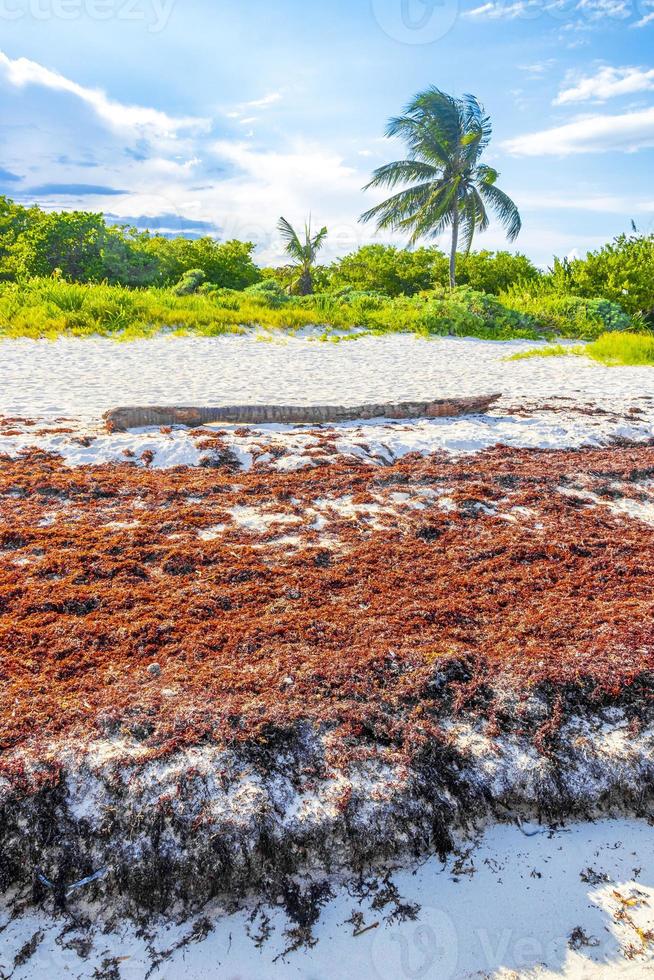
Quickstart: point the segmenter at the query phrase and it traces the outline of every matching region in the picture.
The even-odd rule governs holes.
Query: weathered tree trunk
[[[449,278],[450,288],[454,290],[456,283],[456,255],[458,243],[459,221],[459,214],[458,207],[455,205],[452,222],[452,232],[450,256],[449,267]]]
[[[308,269],[304,269],[298,281],[298,291],[300,296],[311,295],[313,292],[313,281],[311,271]]]
[[[319,424],[375,418],[407,419],[424,417],[431,418],[484,413],[501,394],[488,395],[397,403],[376,403],[357,406],[324,406],[250,405],[215,407],[190,407],[140,406],[116,408],[105,413],[103,417],[109,431],[125,431],[130,428],[169,425],[180,425],[195,427],[215,422],[248,424],[287,423]]]

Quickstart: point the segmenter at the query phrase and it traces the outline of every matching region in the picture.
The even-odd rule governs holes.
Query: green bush
[[[197,293],[200,288],[203,284],[206,277],[204,271],[200,269],[190,269],[184,273],[178,282],[174,287],[173,292],[178,296],[185,296]]]
[[[337,292],[349,289],[362,293],[370,292],[381,293],[387,296],[411,295],[431,287],[434,282],[434,264],[436,257],[442,255],[437,249],[421,248],[413,251],[377,244],[364,246],[336,261],[330,268],[330,289]]]
[[[425,310],[420,320],[430,333],[484,337],[491,339],[507,339],[511,337],[522,337],[531,338],[539,336],[538,324],[529,315],[506,306],[494,297],[466,287],[457,287],[456,289],[442,288],[424,296]]]
[[[143,251],[138,236],[129,229],[106,225],[102,215],[85,212],[45,212],[37,207],[25,208],[0,196],[0,279],[24,280],[36,277],[55,276],[79,283],[106,281],[136,286],[153,283],[158,277],[157,262]]]
[[[244,290],[244,295],[257,299],[271,307],[278,307],[287,302],[289,298],[284,289],[278,281],[274,279],[265,279],[255,284],[250,286]]]
[[[336,261],[330,268],[330,290],[339,293],[346,289],[378,293],[394,297],[402,295],[410,296],[435,287],[449,287],[449,257],[437,248],[420,248],[413,251],[377,244],[365,246]],[[541,278],[541,273],[526,256],[502,251],[486,251],[457,254],[456,265],[457,285],[468,286],[476,291],[497,294],[515,284],[535,282]]]
[[[507,339],[513,336],[537,339],[541,334],[535,321],[528,316],[505,307],[495,298],[464,288],[453,290],[440,288],[424,292],[418,295],[391,298],[371,292],[350,290],[341,296],[306,297],[303,304],[307,310],[316,309],[316,322],[327,322],[330,327],[340,330],[360,328],[369,333],[412,332],[425,336],[436,335],[477,336],[492,339]],[[321,311],[327,315],[322,321],[317,318]]]
[[[285,294],[292,295],[297,287],[298,273],[297,267],[292,265],[287,265],[276,267],[264,267],[259,270],[264,280],[275,280],[282,288]],[[315,265],[312,270],[312,276],[314,293],[321,293],[330,289],[331,275],[329,268],[321,265]]]
[[[0,195],[0,281],[23,281],[55,275],[77,283],[105,282],[136,287],[174,285],[190,270],[202,270],[206,280],[218,286],[242,289],[258,281],[262,275],[252,258],[254,243],[235,241],[219,242],[208,236],[198,239],[172,238],[141,232],[127,226],[108,225],[102,214],[77,211],[46,212],[35,206],[26,208]]]
[[[531,261],[523,254],[504,251],[494,251],[483,250],[478,252],[458,253],[456,259],[456,277],[458,286],[468,286],[477,291],[497,295],[513,286],[520,284],[536,283],[540,280],[541,274]],[[445,287],[449,285],[449,258],[440,253],[434,262],[434,282]]]
[[[542,284],[535,287],[529,286],[514,287],[501,294],[499,298],[503,305],[530,316],[536,321],[543,332],[572,338],[593,339],[606,330],[629,330],[633,325],[632,320],[619,305],[603,298],[586,298],[581,296],[555,292]]]
[[[639,315],[654,323],[654,233],[646,236],[634,234],[630,236],[622,235],[599,250],[587,254],[586,258],[569,261],[556,260],[551,275],[552,286],[562,292],[567,291],[586,297],[602,296],[621,306],[628,314]]]
[[[203,272],[206,281],[223,288],[243,289],[261,279],[261,273],[252,258],[254,243],[234,240],[221,243],[207,236],[199,239],[171,238],[145,235],[141,236],[140,243],[145,253],[157,261],[159,272],[159,282],[164,285],[176,283],[186,272],[197,269]]]
[[[654,365],[654,336],[650,333],[619,334],[611,333],[601,335],[598,339],[582,348],[584,355],[608,365],[622,365],[637,366]]]

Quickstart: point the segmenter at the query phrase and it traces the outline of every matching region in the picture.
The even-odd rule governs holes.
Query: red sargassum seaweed
[[[591,697],[619,699],[626,690],[647,698],[645,679],[654,666],[654,527],[558,492],[561,486],[585,488],[610,501],[615,483],[632,484],[635,499],[641,482],[654,476],[654,446],[569,451],[533,451],[498,448],[470,457],[409,457],[393,466],[377,468],[348,461],[292,473],[183,468],[161,471],[125,463],[70,469],[59,458],[35,451],[0,465],[0,747],[7,761],[16,747],[38,756],[55,739],[91,740],[106,732],[130,735],[157,755],[206,740],[226,745],[304,722],[332,732],[344,753],[353,745],[377,740],[409,753],[442,712],[475,711],[493,719],[507,690],[523,700],[538,687],[585,689]],[[388,504],[375,523],[332,510],[328,527],[320,530],[301,515],[316,502],[348,496],[357,504]],[[262,531],[248,530],[234,521],[235,505],[272,510],[274,521]],[[418,488],[448,495],[450,509],[433,504],[419,510],[395,495]],[[203,539],[198,532],[223,524],[216,538]],[[274,540],[281,534],[297,535],[287,547]]]

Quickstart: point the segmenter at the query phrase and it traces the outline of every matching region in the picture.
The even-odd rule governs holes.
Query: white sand
[[[227,404],[239,402],[336,403],[348,404],[387,399],[399,400],[503,391],[508,400],[546,400],[565,397],[580,403],[600,404],[615,411],[638,403],[640,395],[654,396],[654,374],[649,368],[609,369],[582,358],[549,358],[505,363],[508,355],[537,346],[533,341],[490,342],[473,339],[436,338],[427,340],[410,335],[389,335],[337,344],[290,338],[264,344],[252,336],[207,338],[161,338],[125,343],[103,339],[42,341],[0,340],[0,412],[41,416],[76,415],[91,417],[119,404]]]
[[[0,341],[0,414],[48,420],[70,417],[98,437],[86,448],[65,435],[37,436],[0,436],[0,452],[14,453],[28,444],[61,453],[70,465],[121,459],[126,448],[139,456],[145,449],[154,452],[154,466],[196,465],[201,455],[186,429],[164,436],[157,430],[108,435],[97,426],[103,411],[122,404],[337,403],[347,403],[503,392],[503,398],[488,416],[394,424],[382,421],[335,426],[340,436],[337,451],[375,460],[392,460],[412,451],[427,453],[440,449],[470,453],[499,442],[524,447],[570,447],[605,444],[613,438],[646,439],[654,437],[654,371],[650,368],[608,368],[579,357],[505,361],[510,354],[535,346],[529,341],[489,342],[472,339],[436,338],[428,340],[402,334],[335,344],[297,337],[262,343],[253,336],[208,338],[164,338],[123,344],[105,339],[42,341]],[[275,440],[285,453],[270,465],[287,470],[307,465],[306,445],[314,440],[305,428],[257,426],[254,439],[229,436],[245,467],[257,456],[257,443]]]
[[[202,942],[192,942],[174,952],[151,975],[162,980],[238,980],[348,980],[355,976],[368,980],[468,980],[486,978],[547,980],[640,980],[654,975],[654,945],[637,932],[654,928],[654,854],[651,828],[637,820],[608,820],[595,823],[578,823],[552,833],[539,826],[494,826],[476,846],[468,844],[444,866],[435,858],[417,867],[394,871],[391,876],[404,902],[421,905],[415,921],[392,921],[393,903],[381,909],[372,907],[379,887],[364,900],[342,887],[323,911],[315,930],[318,946],[273,961],[287,946],[285,915],[279,909],[260,909],[251,920],[251,910],[220,918],[208,916],[214,928]],[[13,921],[0,909],[0,970],[9,975],[16,952],[37,933],[37,952],[11,975],[17,980],[63,977],[89,978],[114,974],[93,972],[105,961],[116,956],[120,978],[142,980],[147,974],[151,952],[168,950],[191,933],[196,919],[179,926],[169,921],[137,937],[133,927],[119,922],[116,933],[95,934],[88,959],[80,959],[73,945],[87,934],[75,928],[72,915],[53,920],[34,910]],[[271,936],[257,949],[254,939],[266,920],[270,917]],[[361,933],[356,937],[350,920],[354,912],[362,912]]]

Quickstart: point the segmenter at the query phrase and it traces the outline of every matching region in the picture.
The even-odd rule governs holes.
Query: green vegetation
[[[505,299],[465,287],[450,288],[438,287],[414,295],[390,297],[381,293],[346,288],[337,293],[321,293],[305,296],[289,296],[275,280],[264,280],[241,291],[219,288],[201,281],[197,270],[190,270],[174,288],[135,289],[116,285],[69,283],[58,277],[0,284],[0,333],[6,336],[55,337],[62,334],[81,336],[97,334],[129,339],[152,335],[162,331],[211,335],[242,332],[247,327],[294,331],[313,324],[320,327],[324,338],[337,338],[343,332],[412,332],[423,336],[438,335],[475,336],[489,339],[538,338],[556,333],[549,327],[549,313],[540,316],[537,307],[523,308],[518,299],[509,303]],[[575,319],[562,326],[561,335],[592,340],[608,328],[622,313],[611,303],[586,303]]]
[[[507,357],[506,361],[513,361],[526,360],[536,358],[542,358],[557,357],[573,355],[582,355],[584,348],[581,346],[567,346],[560,344],[555,344],[516,353]]]
[[[620,304],[626,312],[642,316],[654,322],[654,235],[639,235],[635,233],[629,236],[622,235],[595,252],[588,253],[586,258],[569,261],[556,260],[551,275],[552,283],[557,290],[588,297],[601,295]]]
[[[258,326],[265,330],[297,330],[315,324],[323,337],[336,340],[363,334],[404,331],[420,334],[539,339],[573,338],[594,341],[607,331],[645,335],[654,324],[654,236],[623,236],[583,260],[556,262],[548,273],[540,272],[525,255],[487,251],[456,254],[458,287],[449,289],[449,258],[436,246],[409,250],[381,244],[366,245],[328,265],[318,266],[315,260],[326,233],[323,228],[316,236],[307,227],[304,243],[288,225],[295,264],[262,270],[254,263],[252,242],[172,239],[106,224],[102,215],[79,212],[48,213],[0,198],[0,334],[7,336],[107,335],[128,339],[164,331],[216,334]]]
[[[499,295],[502,302],[535,317],[545,330],[566,337],[579,337],[588,338],[594,335],[592,328],[588,329],[588,323],[601,322],[607,330],[628,330],[632,325],[632,320],[619,305],[602,298],[585,298],[580,296],[555,292],[547,281],[537,283],[510,287]]]
[[[609,366],[645,366],[654,365],[654,335],[641,333],[604,333],[592,342],[582,346],[566,346],[559,344],[534,349],[512,355],[508,360],[520,360],[540,357],[585,356]]]
[[[302,242],[297,233],[287,219],[281,217],[278,224],[278,230],[284,243],[286,252],[293,261],[297,276],[289,285],[301,295],[308,295],[314,292],[313,273],[318,253],[323,246],[327,237],[328,232],[326,227],[322,227],[318,233],[313,235],[311,229],[311,218],[305,223],[304,238]]]
[[[192,332],[208,335],[243,332],[244,326],[257,324],[263,317],[270,328],[298,328],[312,321],[311,315],[305,310],[288,311],[270,308],[265,302],[241,292],[220,289],[188,295],[177,295],[175,289],[152,288],[140,290],[105,284],[74,284],[55,279],[39,279],[26,282],[0,285],[0,333],[6,336],[55,337],[62,334],[76,336],[104,335],[130,339],[151,336],[162,331],[177,332]]]
[[[175,285],[190,270],[200,270],[209,282],[221,287],[243,289],[261,278],[261,273],[252,258],[254,243],[235,241],[220,243],[209,237],[192,240],[151,235],[128,227],[107,225],[102,215],[83,212],[46,212],[35,206],[27,209],[0,195],[0,281],[23,281],[33,278],[55,276],[78,283],[102,282],[137,287]]]
[[[584,355],[608,365],[625,365],[638,366],[654,364],[654,336],[650,334],[604,334],[591,344],[586,345],[583,349]]]
[[[400,138],[407,144],[408,158],[381,166],[375,172],[367,187],[404,188],[385,201],[366,211],[361,217],[362,222],[375,221],[378,229],[390,229],[410,232],[411,246],[422,238],[433,238],[451,228],[451,244],[449,266],[449,284],[453,289],[456,283],[456,257],[459,237],[463,238],[465,254],[470,251],[475,232],[485,230],[489,223],[487,209],[491,210],[506,230],[509,241],[514,241],[521,229],[521,220],[516,204],[495,185],[499,175],[494,168],[480,162],[482,154],[490,142],[492,131],[490,119],[476,98],[469,94],[458,100],[433,86],[413,98],[402,115],[388,121],[386,136]]]
[[[381,244],[366,245],[336,261],[328,271],[329,290],[336,292],[348,288],[365,291],[379,292],[389,296],[412,295],[438,286],[443,287],[449,285],[449,261],[446,255],[437,248],[419,248],[411,251]],[[458,253],[456,261],[458,283],[476,290],[496,295],[517,283],[527,285],[538,281],[541,274],[526,256],[503,251],[495,252],[485,250],[474,253]]]

